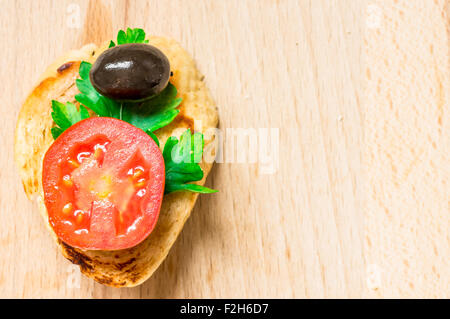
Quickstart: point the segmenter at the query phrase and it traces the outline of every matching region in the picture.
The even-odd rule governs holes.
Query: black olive
[[[167,86],[170,75],[170,65],[166,56],[157,48],[147,44],[125,44],[110,48],[102,53],[95,62],[90,72],[90,79],[93,86],[99,93],[107,97],[118,100],[131,101],[139,101],[144,100],[158,94]]]

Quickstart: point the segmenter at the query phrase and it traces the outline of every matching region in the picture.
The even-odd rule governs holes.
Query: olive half
[[[110,48],[102,53],[97,59],[91,69],[90,74],[90,80],[93,86],[98,92],[107,97],[118,100],[133,101],[139,101],[144,100],[158,94],[167,86],[170,75],[170,65],[166,56],[157,48],[147,44],[134,44],[124,44]]]

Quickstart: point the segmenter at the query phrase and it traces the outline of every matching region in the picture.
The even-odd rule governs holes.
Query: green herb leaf
[[[155,134],[150,131],[147,131],[147,134],[154,140],[158,147],[160,147],[160,145],[159,140]]]
[[[130,43],[147,43],[150,41],[145,39],[146,34],[144,30],[139,28],[133,28],[135,29],[127,28],[126,33],[123,29],[118,32],[117,39],[117,45],[125,44]],[[114,47],[116,44],[112,41],[111,40],[109,47]]]
[[[100,116],[104,116],[115,117],[119,114],[119,110],[120,106],[118,102],[103,96],[98,92],[93,87],[89,77],[89,73],[92,67],[92,64],[83,61],[80,65],[79,73],[81,78],[76,80],[76,84],[78,89],[81,93],[76,95],[75,98],[78,102],[84,105]]]
[[[173,136],[168,139],[164,147],[163,154],[165,162],[166,175],[165,186],[165,194],[177,191],[188,191],[202,193],[213,193],[218,191],[199,185],[187,183],[201,180],[204,174],[199,164],[202,158],[204,143],[203,134],[199,133],[194,133],[192,136],[189,129],[181,135],[180,140]]]
[[[179,112],[176,108],[181,103],[182,99],[176,97],[177,93],[176,89],[170,82],[167,87],[158,95],[142,103],[124,103],[122,106],[121,119],[145,131],[150,131],[152,132],[167,125],[172,122]]]
[[[95,90],[89,78],[89,73],[92,66],[89,62],[82,62],[79,71],[81,79],[76,80],[77,87],[81,93],[76,95],[75,98],[78,102],[87,107],[100,116],[113,117],[123,120],[143,130],[152,132],[167,125],[172,122],[179,112],[176,108],[181,102],[182,98],[176,98],[177,92],[176,88],[171,83],[158,95],[144,102],[137,103],[127,102],[121,102],[105,97]]]
[[[177,191],[187,191],[201,193],[206,194],[219,192],[217,190],[211,189],[200,185],[192,184],[179,184],[173,185],[175,184],[168,184],[170,185],[166,185],[165,191],[165,195],[166,194]]]
[[[66,104],[53,100],[52,101],[52,111],[51,115],[54,123],[57,125],[50,130],[54,139],[56,139],[63,132],[72,125],[80,121],[89,117],[89,114],[85,107],[81,105],[79,111],[74,103],[68,102]]]

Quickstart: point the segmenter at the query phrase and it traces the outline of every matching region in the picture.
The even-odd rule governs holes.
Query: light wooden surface
[[[431,230],[419,220],[412,226],[422,237],[415,240],[428,242],[437,249],[440,258],[433,269],[424,267],[397,274],[401,283],[386,280],[393,269],[422,260],[424,255],[404,253],[401,242],[383,239],[383,231],[390,234],[402,230],[395,218],[388,231],[380,226],[379,218],[385,211],[376,196],[378,190],[401,194],[401,189],[391,189],[377,183],[403,177],[390,175],[391,167],[383,167],[384,171],[375,169],[371,142],[385,143],[378,138],[376,122],[389,115],[369,111],[366,99],[374,82],[367,74],[366,64],[371,65],[387,51],[382,49],[383,40],[366,33],[368,25],[373,32],[389,32],[382,28],[389,6],[401,7],[406,2],[379,3],[378,8],[367,10],[369,1],[355,0],[284,0],[106,1],[51,1],[1,0],[0,16],[1,52],[0,123],[3,146],[0,156],[0,257],[0,297],[168,298],[191,297],[327,297],[444,296],[448,291],[448,263],[448,163],[442,153],[448,150],[448,61],[441,60],[441,83],[430,84],[432,90],[441,88],[441,122],[429,123],[431,128],[441,126],[441,138],[433,155],[442,155],[433,174],[423,179],[440,179],[440,193],[427,193],[427,198],[406,196],[401,202],[411,209],[426,212],[435,206],[440,210],[443,234],[432,238],[420,233],[420,229]],[[116,289],[103,286],[84,277],[62,257],[46,230],[35,205],[26,200],[13,161],[13,132],[20,105],[47,65],[64,52],[87,43],[111,39],[119,29],[127,26],[143,28],[149,33],[175,38],[193,55],[219,107],[221,128],[279,128],[279,166],[277,174],[263,175],[259,164],[226,163],[216,164],[206,184],[220,190],[219,194],[201,196],[183,231],[166,260],[150,280],[137,288]],[[425,1],[431,18],[444,26],[428,33],[430,43],[442,58],[449,47],[448,1]],[[421,12],[410,9],[403,14],[413,21]],[[386,254],[382,255],[367,243],[374,239]],[[404,258],[388,263],[390,249]],[[425,275],[421,282],[409,283],[418,271]],[[367,47],[378,47],[379,55],[368,55]],[[416,82],[402,86],[403,90],[415,90]],[[417,122],[411,120],[408,124],[412,131]],[[393,152],[390,156],[410,156]],[[423,180],[411,181],[420,184]]]
[[[449,297],[450,287],[450,179],[450,127],[449,123],[450,85],[450,0],[428,1],[398,1],[385,6],[386,0],[373,1],[369,11],[373,18],[369,21],[364,43],[365,69],[364,137],[363,164],[365,171],[365,206],[364,255],[370,280],[368,297]]]

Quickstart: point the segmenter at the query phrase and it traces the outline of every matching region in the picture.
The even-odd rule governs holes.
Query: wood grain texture
[[[373,276],[379,276],[378,283],[374,283],[367,296],[423,298],[422,297],[448,297],[450,290],[450,201],[450,169],[450,128],[449,124],[450,88],[450,48],[449,44],[450,24],[448,13],[450,2],[445,0],[431,1],[413,1],[403,0],[387,5],[385,1],[374,1],[372,14],[378,15],[378,22],[374,18],[365,35],[366,80],[365,93],[365,138],[363,160],[366,171],[365,250],[366,262]]]
[[[0,74],[3,79],[0,89],[0,129],[4,144],[0,157],[0,221],[3,225],[0,237],[0,297],[148,298],[211,297],[354,297],[399,295],[398,283],[390,283],[374,295],[367,287],[367,263],[377,263],[365,246],[370,227],[365,218],[384,211],[368,199],[366,185],[374,171],[367,170],[367,123],[367,103],[364,89],[368,84],[365,63],[365,35],[368,1],[352,0],[231,0],[161,1],[91,0],[49,1],[3,0],[0,12],[0,34],[3,41]],[[81,276],[76,268],[63,258],[47,232],[35,205],[25,198],[13,160],[13,132],[20,105],[47,65],[64,52],[90,42],[99,42],[113,38],[118,29],[126,27],[143,27],[147,32],[176,39],[193,55],[219,107],[221,128],[278,128],[280,136],[278,173],[270,175],[262,174],[260,164],[223,163],[215,165],[206,184],[221,191],[213,196],[201,196],[189,220],[166,260],[152,278],[139,287],[127,289],[108,288]],[[450,48],[448,37],[429,33],[436,49]],[[429,238],[436,243],[444,257],[448,255],[448,236]],[[427,296],[431,296],[435,279],[422,281]],[[431,194],[444,208],[449,198],[441,193],[442,197]],[[420,199],[405,199],[411,208],[421,204]],[[441,107],[448,117],[448,94]],[[435,17],[445,25],[449,19],[446,14]],[[440,272],[441,280],[448,280],[448,269]],[[421,11],[408,11],[412,19]],[[434,173],[445,180],[443,170]],[[441,76],[448,80],[449,73],[444,70]],[[408,260],[421,259],[420,254]],[[425,267],[416,271],[432,271]]]

